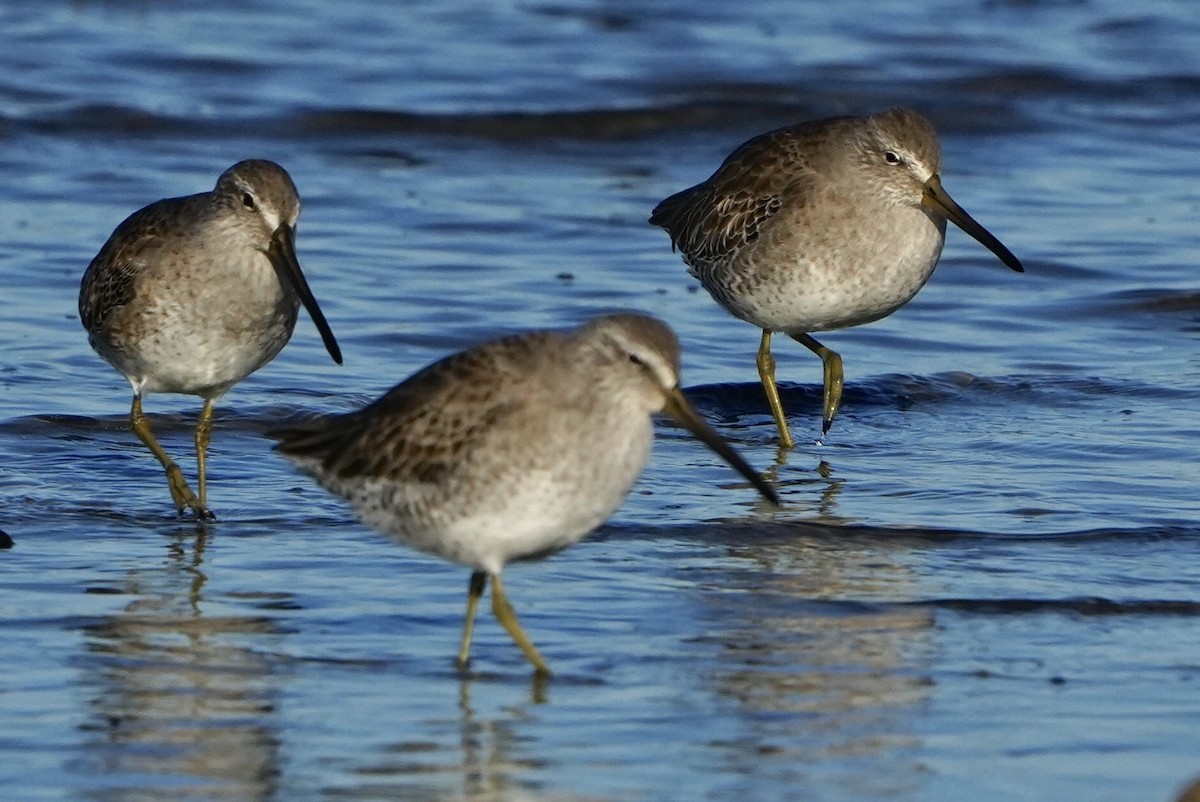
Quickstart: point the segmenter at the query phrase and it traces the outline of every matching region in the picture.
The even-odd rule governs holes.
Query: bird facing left
[[[281,166],[268,160],[245,160],[226,169],[212,191],[160,200],[133,213],[116,228],[82,277],[78,311],[93,348],[130,382],[134,394],[130,417],[133,430],[164,468],[172,497],[179,514],[190,508],[198,519],[214,518],[207,506],[206,450],[210,441],[214,403],[234,385],[272,360],[291,338],[301,303],[308,310],[333,361],[341,365],[342,355],[333,334],[303,274],[295,252],[295,229],[302,203],[293,180]],[[179,467],[156,440],[142,409],[142,396],[149,393],[176,393],[200,396],[204,401],[195,432],[199,492],[192,491]]]

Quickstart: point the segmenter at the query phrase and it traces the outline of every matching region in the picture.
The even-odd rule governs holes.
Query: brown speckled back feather
[[[285,455],[318,461],[325,470],[343,479],[382,479],[399,483],[409,482],[432,483],[441,481],[469,456],[471,450],[488,439],[484,436],[505,418],[518,412],[527,403],[517,394],[503,392],[513,384],[506,377],[529,369],[530,364],[545,357],[541,342],[560,335],[546,333],[505,338],[468,351],[452,355],[421,370],[361,411],[267,433],[279,442],[276,448]]]
[[[137,278],[144,269],[162,258],[164,250],[170,246],[170,232],[178,230],[179,207],[197,195],[158,201],[132,214],[119,225],[85,271],[79,301],[79,314],[85,329],[93,335],[101,331],[111,316],[135,298]]]
[[[757,136],[738,147],[707,181],[668,197],[654,208],[649,222],[665,229],[671,237],[672,247],[682,253],[687,263],[694,266],[719,264],[731,258],[742,248],[758,239],[764,229],[784,206],[799,207],[812,201],[811,137],[814,128],[812,123],[802,123]]]

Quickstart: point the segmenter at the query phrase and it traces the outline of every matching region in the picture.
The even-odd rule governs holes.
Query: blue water
[[[12,800],[303,799],[636,800],[1167,800],[1200,771],[1197,622],[1200,617],[1200,282],[1197,231],[1200,136],[1200,21],[1189,1],[694,2],[198,3],[113,2],[9,3],[0,9],[0,526],[16,543],[0,559],[0,796]],[[379,537],[270,451],[261,431],[284,419],[358,407],[429,361],[488,337],[532,327],[562,327],[623,307],[657,313],[675,327],[685,347],[685,385],[706,417],[779,484],[786,506],[771,512],[704,446],[665,424],[645,475],[621,511],[591,539],[549,560],[508,571],[509,595],[557,675],[542,687],[494,620],[481,618],[470,675],[452,670],[468,574]],[[820,364],[806,349],[777,340],[778,371],[798,448],[781,458],[753,364],[759,332],[719,310],[646,219],[656,201],[707,176],[729,150],[755,133],[806,118],[900,105],[922,109],[942,134],[945,188],[1026,263],[1020,276],[953,229],[939,271],[909,307],[878,323],[821,337],[845,357],[847,392],[834,430],[819,446]],[[128,430],[129,385],[90,351],[75,311],[79,276],[116,224],[152,199],[207,190],[226,166],[248,156],[278,159],[302,191],[299,258],[347,357],[336,367],[305,316],[285,352],[220,402],[210,461],[211,527],[175,518],[159,467]],[[146,402],[161,440],[188,470],[197,399],[154,395]]]

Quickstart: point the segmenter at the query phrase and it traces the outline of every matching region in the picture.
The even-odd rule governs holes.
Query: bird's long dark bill
[[[294,244],[295,232],[291,226],[284,224],[275,231],[271,240],[267,255],[281,279],[293,288],[316,325],[330,355],[337,364],[342,364],[342,355],[335,338],[303,274],[295,252]]]
[[[668,400],[663,411],[691,432],[733,467],[755,486],[764,498],[776,505],[781,504],[777,492],[765,479],[738,455],[728,443],[700,417],[680,389],[676,388],[668,396]]]
[[[936,210],[995,254],[1003,263],[1017,272],[1024,272],[1024,268],[1015,255],[994,236],[959,206],[943,188],[939,177],[935,175],[926,182],[922,203]]]

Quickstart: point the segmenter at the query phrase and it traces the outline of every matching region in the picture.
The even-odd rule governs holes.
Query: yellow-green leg
[[[180,514],[186,508],[190,508],[200,517],[206,517],[207,513],[202,504],[187,484],[180,468],[167,454],[152,434],[148,420],[143,413],[140,395],[134,395],[130,416],[132,429],[139,438],[151,451],[163,467],[166,473],[172,498]]]
[[[551,672],[541,656],[521,627],[516,617],[515,613],[504,592],[500,576],[493,574],[492,604],[493,614],[521,649],[534,666],[537,673],[549,676]]]
[[[198,496],[200,506],[207,511],[206,500],[206,452],[210,442],[211,436],[214,401],[210,399],[205,399],[195,433],[195,442],[197,458],[198,480],[199,491]]]
[[[763,330],[759,350],[757,356],[757,366],[760,377],[769,405],[780,435],[780,448],[789,449],[793,447],[794,442],[789,430],[775,380],[775,363],[770,347],[772,333],[768,330]]]
[[[486,587],[487,574],[482,571],[474,571],[470,577],[468,595],[468,601],[461,643],[456,665],[460,670],[466,669],[469,662],[469,653],[478,603]]]
[[[794,339],[818,355],[823,360],[823,390],[824,408],[822,430],[823,435],[827,434],[840,406],[844,385],[843,366],[842,359],[838,353],[828,348],[806,333],[789,335]]]

